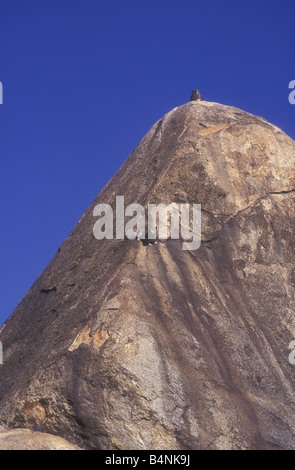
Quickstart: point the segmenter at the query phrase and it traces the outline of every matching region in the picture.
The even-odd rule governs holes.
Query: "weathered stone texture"
[[[295,233],[295,143],[279,129],[260,118],[231,107],[196,100],[177,108],[156,123],[86,212],[51,262],[1,329],[0,336],[4,349],[4,364],[0,369],[0,424],[10,428],[26,428],[60,436],[83,449],[295,449],[295,368],[288,361],[288,345],[295,337]],[[182,240],[170,240],[147,246],[135,240],[105,240],[100,242],[93,237],[93,207],[101,202],[115,206],[115,195],[124,195],[126,205],[132,202],[141,204],[181,202],[202,204],[202,244],[198,251],[182,251]]]

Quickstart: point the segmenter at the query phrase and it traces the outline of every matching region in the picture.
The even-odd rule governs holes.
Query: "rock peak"
[[[295,143],[279,129],[261,118],[229,106],[197,100],[173,109],[154,125],[85,213],[55,256],[1,329],[0,336],[4,350],[4,363],[0,368],[0,424],[6,428],[25,428],[59,436],[73,445],[87,449],[294,449],[295,382],[292,366],[288,361],[288,346],[294,335],[294,289]],[[116,195],[124,195],[126,204],[171,203],[202,204],[202,245],[197,251],[183,251],[179,239],[146,246],[134,240],[96,240],[93,235],[93,209],[99,202],[114,206]]]

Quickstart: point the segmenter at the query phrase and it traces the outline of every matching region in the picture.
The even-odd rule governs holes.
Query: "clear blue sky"
[[[3,84],[4,102],[0,107],[1,230],[0,299],[0,324],[8,317],[101,189],[113,175],[151,126],[169,110],[188,101],[192,88],[200,88],[206,100],[235,106],[263,117],[277,125],[295,140],[295,106],[288,102],[288,83],[295,78],[295,0],[234,0],[195,1],[191,0],[107,0],[0,0],[0,80]]]

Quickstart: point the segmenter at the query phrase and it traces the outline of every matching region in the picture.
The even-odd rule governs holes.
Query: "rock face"
[[[73,444],[85,449],[295,449],[295,366],[289,363],[289,344],[295,337],[295,233],[295,143],[279,129],[262,119],[235,108],[202,101],[194,101],[174,109],[153,126],[121,168],[98,196],[3,327],[0,334],[4,352],[4,363],[0,368],[0,424],[10,428],[25,428],[62,437]],[[124,195],[126,204],[185,202],[202,204],[202,245],[197,251],[183,251],[181,240],[168,240],[150,246],[134,240],[96,240],[93,235],[93,209],[97,203],[106,203],[114,207],[116,195]]]
[[[80,450],[77,446],[73,446],[62,438],[45,433],[39,432],[35,432],[28,429],[24,429],[6,430],[0,428],[0,449],[3,450],[68,450]]]

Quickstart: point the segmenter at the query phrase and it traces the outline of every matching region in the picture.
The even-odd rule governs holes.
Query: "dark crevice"
[[[270,194],[288,194],[294,192],[295,192],[295,189],[291,189],[290,190],[276,191],[272,191],[268,193]]]
[[[58,289],[54,286],[55,287],[47,288],[43,288],[41,289],[41,293],[47,294],[51,292],[56,292],[57,290]]]

